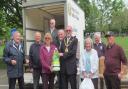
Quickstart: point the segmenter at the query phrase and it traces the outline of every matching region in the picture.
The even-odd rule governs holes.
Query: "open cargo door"
[[[37,6],[28,6],[24,7],[23,12],[23,23],[25,24],[23,24],[25,36],[25,40],[26,54],[27,55],[29,54],[29,50],[30,46],[34,41],[34,34],[37,30],[38,31],[42,33],[42,39],[43,41],[44,33],[47,32],[45,31],[49,29],[49,21],[51,18],[55,18],[56,20],[56,28],[59,29],[64,28],[64,11],[65,5],[64,7],[65,3],[63,2],[64,3],[60,2],[60,3],[58,2],[56,3],[48,3]]]

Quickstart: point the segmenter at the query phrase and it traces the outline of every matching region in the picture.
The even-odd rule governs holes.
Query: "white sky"
[[[123,0],[126,6],[127,8],[128,6],[128,0]]]

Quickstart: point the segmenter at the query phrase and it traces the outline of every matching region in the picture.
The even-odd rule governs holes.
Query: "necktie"
[[[70,39],[71,38],[67,38],[67,45],[68,43]]]
[[[61,49],[61,45],[62,43],[63,42],[59,41],[60,42],[59,47],[59,51]]]

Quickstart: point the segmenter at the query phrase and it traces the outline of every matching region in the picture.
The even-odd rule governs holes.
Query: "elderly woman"
[[[98,89],[98,66],[99,62],[98,55],[96,50],[92,48],[93,43],[91,38],[86,38],[85,41],[85,48],[83,52],[82,59],[83,63],[82,61],[82,74],[84,78],[88,77],[91,78],[92,82],[93,82],[94,86],[95,89]]]
[[[52,58],[54,51],[56,48],[56,46],[52,44],[52,37],[50,33],[46,33],[44,37],[44,43],[41,47],[40,52],[40,59],[42,67],[42,75],[43,85],[43,89],[53,89],[54,87],[54,79],[55,75],[53,71],[52,73],[52,64],[51,66],[52,62]]]

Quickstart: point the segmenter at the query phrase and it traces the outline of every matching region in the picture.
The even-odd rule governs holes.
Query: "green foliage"
[[[85,28],[86,26],[86,31],[88,32],[101,31],[105,32],[109,30],[112,30],[118,32],[128,32],[128,24],[127,26],[128,20],[127,22],[128,14],[128,9],[124,8],[123,0],[79,0],[79,3],[81,7],[84,10],[85,14],[86,24]]]
[[[21,14],[22,10],[21,5],[21,0],[0,0],[1,5],[0,6],[0,39],[2,39],[9,40],[10,38],[10,32],[12,31],[9,31],[13,28],[17,28],[21,33],[22,29],[21,30],[22,26],[22,12]]]
[[[3,53],[4,45],[0,45],[0,57],[4,56],[3,55]]]
[[[119,32],[124,32],[122,33],[128,32],[128,9],[124,8],[124,10],[116,12],[113,13],[112,19],[112,23],[111,27],[114,31],[115,30]]]
[[[5,14],[4,15],[6,23],[9,27],[22,27],[22,16],[21,11],[22,13],[21,3],[22,5],[21,0],[0,0],[1,3],[0,8]]]
[[[9,39],[7,38],[11,35],[7,32],[9,31],[9,26],[8,28],[7,24],[4,11],[0,10],[0,39],[4,39],[2,38]]]

